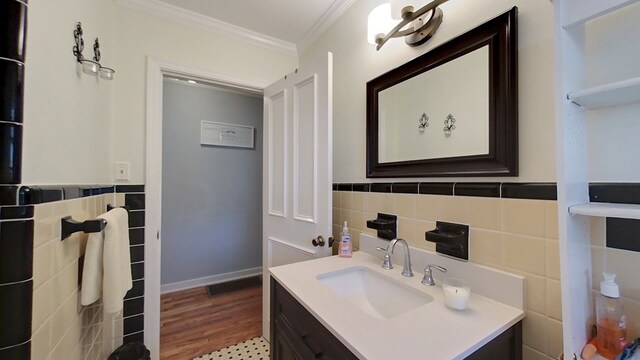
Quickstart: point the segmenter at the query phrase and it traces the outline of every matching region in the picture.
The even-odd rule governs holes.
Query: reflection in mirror
[[[397,177],[518,176],[517,21],[517,7],[505,13],[368,82],[367,91],[367,177]]]
[[[454,156],[485,155],[489,153],[489,50],[487,45],[405,81],[388,88],[378,93],[379,149],[379,162],[384,163],[411,160],[444,158]],[[448,115],[455,119],[455,131],[449,130],[449,137],[444,130]],[[421,119],[429,118],[428,125],[421,130]]]

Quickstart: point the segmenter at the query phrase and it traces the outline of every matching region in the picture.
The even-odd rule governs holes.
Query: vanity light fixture
[[[419,124],[418,128],[420,133],[424,133],[426,127],[429,127],[429,122],[428,124],[429,118],[426,114],[427,113],[423,113],[421,117],[419,119]]]
[[[93,47],[94,52],[94,56],[93,60],[85,59],[82,53],[84,49],[83,31],[81,23],[79,21],[73,33],[74,35],[75,45],[73,48],[73,53],[76,58],[77,62],[81,64],[82,70],[85,74],[96,76],[99,74],[102,79],[109,80],[113,80],[115,71],[114,69],[102,66],[99,61],[101,57],[99,41],[97,37]]]
[[[456,126],[454,125],[456,121],[452,114],[449,114],[444,122],[444,126],[443,130],[446,137],[450,137],[451,136],[451,132],[456,129]]]
[[[405,42],[410,46],[418,46],[429,40],[435,33],[442,22],[443,16],[442,10],[438,6],[449,0],[434,0],[414,11],[414,5],[411,4],[425,0],[391,0],[391,3],[384,3],[373,9],[369,15],[368,20],[368,39],[370,43],[377,45],[375,50],[379,50],[391,37],[405,37]],[[390,26],[391,30],[385,33]]]

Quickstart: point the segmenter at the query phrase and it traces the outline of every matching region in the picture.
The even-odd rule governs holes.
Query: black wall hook
[[[87,233],[92,233],[99,232],[103,230],[107,224],[107,221],[103,219],[88,220],[83,222],[75,221],[71,216],[67,216],[61,219],[61,241],[67,238],[73,233],[81,231]]]

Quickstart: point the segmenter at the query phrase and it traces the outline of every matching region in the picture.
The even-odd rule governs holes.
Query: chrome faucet
[[[391,261],[391,255],[393,253],[396,243],[401,242],[404,247],[404,263],[403,268],[402,275],[406,277],[412,277],[413,273],[411,268],[410,251],[408,245],[405,240],[397,238],[391,240],[386,249],[380,247],[376,248],[379,251],[385,251],[384,259],[382,267],[388,270],[393,268]]]
[[[422,284],[430,286],[434,286],[435,284],[432,274],[432,269],[434,268],[446,274],[447,270],[447,269],[443,267],[438,265],[430,264],[424,269],[424,278],[423,276]]]

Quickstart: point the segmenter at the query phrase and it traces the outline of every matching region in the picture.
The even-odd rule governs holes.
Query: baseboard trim
[[[204,277],[161,285],[161,294],[164,294],[193,288],[203,286],[219,283],[232,280],[236,280],[248,277],[260,275],[262,274],[262,267],[257,267],[248,269]]]

